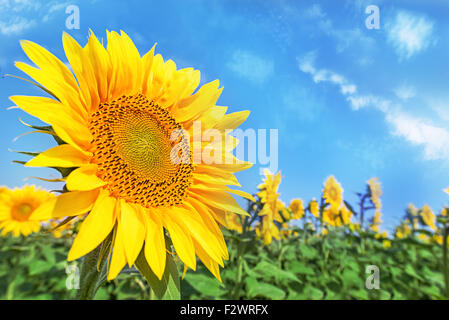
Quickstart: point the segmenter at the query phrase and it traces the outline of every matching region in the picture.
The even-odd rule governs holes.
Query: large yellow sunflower
[[[227,185],[240,186],[233,173],[249,168],[251,164],[236,159],[231,153],[238,141],[228,134],[248,118],[249,110],[226,115],[227,107],[215,105],[222,91],[217,80],[205,84],[195,92],[200,82],[200,72],[191,68],[178,70],[173,60],[164,61],[160,54],[154,56],[154,47],[142,57],[126,33],[107,32],[107,48],[91,33],[86,46],[82,47],[68,34],[63,34],[63,46],[73,74],[67,66],[44,48],[30,41],[22,41],[22,48],[38,68],[17,61],[16,66],[52,94],[54,98],[14,96],[10,99],[21,109],[51,125],[58,137],[65,143],[45,151],[25,164],[30,167],[52,167],[75,168],[66,179],[67,192],[46,204],[53,209],[48,217],[55,219],[65,216],[77,216],[89,212],[82,224],[70,250],[68,260],[78,259],[93,250],[112,232],[114,241],[107,279],[114,279],[126,264],[132,267],[143,247],[145,258],[153,271],[161,280],[166,264],[165,230],[169,234],[176,253],[185,266],[196,270],[196,255],[219,280],[219,268],[229,256],[219,225],[226,225],[226,212],[247,215],[231,194],[254,199],[243,191],[230,189]],[[221,134],[220,139],[202,144],[197,132],[212,129]],[[32,215],[37,219],[47,215],[44,209]]]
[[[9,189],[2,187],[0,191],[0,229],[2,229],[2,235],[4,236],[9,233],[11,233],[16,237],[20,235],[26,236],[34,232],[39,232],[41,225],[40,221],[31,220],[29,219],[32,213],[47,201],[55,197],[54,195],[42,189],[38,188],[33,185],[29,186],[27,185],[21,188]]]

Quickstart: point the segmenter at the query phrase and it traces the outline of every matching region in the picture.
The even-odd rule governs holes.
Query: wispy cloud
[[[42,19],[43,22],[47,22],[51,17],[53,14],[59,11],[64,10],[71,4],[73,4],[73,2],[70,2],[66,1],[68,2],[51,3],[49,4],[45,14]]]
[[[246,78],[252,82],[258,83],[262,83],[272,75],[274,71],[274,65],[273,61],[263,58],[253,53],[247,51],[237,50],[232,54],[231,59],[227,64],[230,69],[241,76]]]
[[[416,96],[415,88],[411,86],[407,85],[402,85],[397,88],[394,91],[397,97],[401,99],[402,100],[407,100]]]
[[[19,34],[28,29],[29,29],[35,25],[35,21],[33,20],[29,20],[23,17],[13,17],[6,22],[0,21],[0,32],[2,35],[6,35],[6,36]]]
[[[408,59],[419,52],[423,51],[436,42],[436,39],[433,34],[434,32],[434,22],[425,17],[406,11],[399,11],[396,15],[393,21],[387,24],[388,42],[395,48],[396,52],[401,60]]]
[[[424,158],[428,160],[449,159],[449,150],[447,147],[449,144],[449,132],[445,129],[431,124],[430,121],[412,116],[401,112],[396,112],[394,113],[390,113],[386,115],[386,119],[394,128],[393,133],[404,138],[411,143],[415,145],[422,145],[424,148]]]
[[[317,69],[315,66],[315,62],[316,56],[315,52],[310,52],[305,55],[297,59],[298,63],[299,69],[305,73],[310,73],[315,83],[324,82],[330,82],[338,86],[339,86],[340,90],[343,95],[353,94],[356,93],[357,89],[356,85],[348,81],[346,78],[339,74],[329,70],[325,69]]]
[[[369,107],[374,108],[382,112],[385,116],[385,120],[391,127],[391,134],[395,136],[400,136],[410,143],[414,145],[423,147],[425,160],[449,159],[449,131],[443,127],[436,125],[427,119],[410,114],[405,107],[404,103],[415,94],[415,90],[404,86],[396,90],[397,98],[392,100],[379,95],[367,94],[357,94],[355,84],[353,90],[344,90],[344,86],[351,83],[344,77],[330,70],[320,69],[316,68],[314,63],[315,57],[315,53],[309,53],[303,57],[298,59],[299,63],[299,68],[302,72],[310,74],[315,84],[321,81],[333,83],[339,85],[341,94],[345,96],[350,105],[353,110],[358,110]]]
[[[49,21],[54,14],[65,9],[68,5],[76,3],[78,1],[53,1],[23,0],[0,0],[0,34],[7,36],[15,36],[19,35],[35,26],[40,19],[44,23]]]

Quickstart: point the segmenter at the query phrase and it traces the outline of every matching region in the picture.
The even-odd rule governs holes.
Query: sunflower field
[[[187,270],[179,282],[174,281],[175,293],[180,291],[179,298],[192,300],[213,299],[286,299],[293,300],[316,299],[400,299],[447,299],[447,245],[442,238],[447,224],[446,207],[437,217],[428,206],[418,209],[410,204],[405,212],[403,221],[391,236],[382,230],[380,218],[380,183],[375,179],[369,179],[365,193],[360,193],[360,198],[365,200],[365,218],[361,219],[360,212],[342,198],[343,189],[332,175],[325,183],[322,195],[306,203],[299,199],[293,199],[287,208],[280,200],[276,192],[281,179],[280,174],[274,175],[267,173],[265,180],[256,196],[257,201],[248,201],[248,217],[227,216],[229,229],[223,231],[230,257],[220,274],[220,279],[215,278],[204,265],[198,265],[197,271]],[[79,277],[83,259],[67,262],[67,253],[79,229],[80,221],[72,221],[55,229],[58,224],[54,222],[43,226],[40,232],[18,237],[2,234],[0,249],[0,285],[1,299],[75,299],[80,287]],[[171,299],[168,287],[159,295],[151,289],[144,276],[134,267],[125,267],[113,281],[102,280],[93,299]],[[379,271],[378,284],[369,285],[373,267]],[[182,270],[180,259],[175,257],[174,266],[181,274]],[[339,209],[331,207],[339,197],[342,201]]]
[[[32,129],[30,133],[53,138],[53,146],[41,152],[18,151],[19,156],[27,159],[14,161],[24,169],[35,167],[54,169],[58,177],[36,177],[57,186],[49,192],[34,184],[12,189],[0,187],[0,299],[150,299],[154,300],[253,299],[291,300],[314,299],[449,299],[448,207],[435,214],[427,204],[421,208],[409,205],[400,224],[390,234],[382,226],[382,186],[377,178],[371,178],[357,195],[359,202],[351,203],[345,199],[344,188],[333,175],[327,177],[313,199],[303,199],[300,195],[286,204],[280,198],[281,173],[265,170],[262,182],[252,193],[245,192],[235,174],[250,168],[252,163],[239,159],[233,151],[240,141],[230,133],[239,127],[251,113],[245,110],[227,114],[228,108],[217,104],[223,89],[217,80],[200,85],[200,72],[191,68],[178,69],[175,62],[155,53],[155,46],[142,56],[126,32],[107,31],[107,46],[91,32],[84,47],[65,32],[62,38],[62,45],[68,62],[64,63],[44,47],[27,40],[21,42],[22,49],[35,66],[19,61],[15,66],[30,78],[15,77],[40,90],[42,96],[10,95],[14,109],[20,109],[48,125],[21,124]]]

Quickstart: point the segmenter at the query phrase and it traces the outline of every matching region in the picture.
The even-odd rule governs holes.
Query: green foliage
[[[228,244],[231,260],[226,263],[222,274],[223,284],[216,281],[205,268],[187,272],[183,285],[183,299],[235,298],[240,299],[388,299],[444,299],[444,281],[442,271],[442,248],[436,244],[426,244],[412,238],[403,240],[392,239],[390,248],[384,248],[381,239],[376,239],[374,233],[364,233],[363,238],[343,228],[334,228],[325,236],[316,236],[305,239],[301,236],[274,242],[265,247],[259,239],[246,246],[241,272],[242,283],[237,283],[238,260],[231,257],[236,257],[239,244],[238,236],[234,234]],[[365,282],[372,273],[366,273],[366,267],[375,264],[379,269],[380,289],[366,289]]]
[[[182,299],[383,299],[444,299],[444,277],[442,271],[442,248],[437,244],[427,244],[411,237],[404,239],[391,239],[391,248],[384,248],[381,239],[376,239],[373,233],[364,233],[363,238],[343,228],[331,228],[327,236],[316,236],[304,237],[300,230],[298,236],[272,242],[269,246],[262,245],[260,240],[247,241],[252,238],[252,233],[247,234],[244,242],[238,233],[225,233],[227,240],[230,259],[221,271],[222,284],[200,263],[196,271],[188,270],[184,279],[180,282]],[[0,237],[0,299],[73,299],[76,295],[76,289],[68,289],[66,285],[69,277],[68,265],[80,265],[81,261],[66,263],[66,257],[71,245],[71,239],[62,238],[56,239],[49,234],[40,233],[24,238]],[[134,268],[126,268],[117,279],[105,283],[96,294],[95,299],[149,299],[151,294],[146,279]],[[380,289],[366,289],[365,283],[370,274],[366,273],[366,268],[369,264],[379,266],[380,276]],[[239,246],[244,246],[244,255],[238,258],[237,253]]]

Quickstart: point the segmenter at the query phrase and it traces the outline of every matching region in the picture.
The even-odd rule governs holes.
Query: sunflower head
[[[231,154],[239,141],[228,134],[247,119],[249,111],[226,114],[227,107],[215,105],[222,91],[217,79],[198,88],[201,72],[192,68],[179,69],[172,60],[165,61],[160,54],[154,55],[154,47],[142,56],[126,33],[107,32],[107,44],[105,48],[92,32],[84,48],[67,34],[63,34],[63,47],[71,69],[44,48],[30,41],[22,41],[22,48],[38,68],[19,62],[15,65],[54,98],[14,96],[10,99],[21,109],[51,125],[60,145],[43,152],[28,162],[25,166],[75,168],[64,178],[68,191],[46,205],[46,209],[32,214],[35,219],[46,218],[59,219],[66,216],[87,216],[82,223],[69,253],[69,260],[77,259],[93,250],[105,240],[112,238],[108,279],[113,279],[126,264],[133,265],[140,253],[144,254],[150,268],[161,280],[166,263],[165,235],[169,235],[175,252],[187,268],[196,269],[197,256],[219,280],[219,268],[228,257],[227,248],[219,226],[228,226],[229,215],[246,214],[232,195],[242,196],[255,201],[251,195],[227,186],[241,186],[233,174],[252,166],[248,163],[237,159]],[[203,141],[201,133],[213,129],[220,136],[215,140]]]
[[[299,199],[293,199],[290,203],[289,208],[292,212],[292,219],[301,219],[304,215],[304,209],[303,202],[302,200],[298,198]]]
[[[438,230],[437,229],[437,227],[435,223],[436,217],[429,205],[425,204],[427,205],[422,206],[424,207],[420,210],[420,214],[422,219],[424,223],[428,226],[434,231]]]
[[[381,202],[380,198],[382,194],[381,186],[379,180],[378,182],[378,178],[374,177],[376,178],[372,178],[367,181],[368,189],[368,193],[371,201],[375,206],[377,211],[381,209]]]
[[[309,210],[315,218],[319,218],[319,205],[317,201],[316,201],[314,197],[309,203]]]
[[[340,207],[342,203],[343,199],[343,190],[340,184],[335,178],[332,174],[325,182],[324,184],[323,195],[324,200],[325,198],[326,203],[330,204],[331,206],[334,210],[338,210]]]
[[[20,235],[26,236],[39,230],[41,226],[40,221],[30,220],[31,215],[44,203],[55,197],[54,195],[33,185],[27,185],[21,188],[9,189],[5,188],[1,188],[0,199],[0,228],[3,236],[11,232],[16,237]]]

